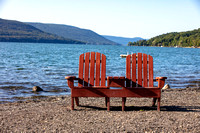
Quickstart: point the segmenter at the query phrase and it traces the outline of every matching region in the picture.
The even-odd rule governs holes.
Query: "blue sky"
[[[195,29],[200,28],[200,4],[199,0],[0,0],[0,18],[20,21],[25,22],[36,22],[49,23],[64,24],[92,30],[99,34],[104,35],[109,35],[127,37],[135,37],[150,38],[162,34],[170,32],[175,32],[186,31]]]

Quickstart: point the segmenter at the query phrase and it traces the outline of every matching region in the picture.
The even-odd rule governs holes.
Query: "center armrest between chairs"
[[[107,86],[112,87],[125,87],[125,77],[121,76],[108,76],[107,79]]]

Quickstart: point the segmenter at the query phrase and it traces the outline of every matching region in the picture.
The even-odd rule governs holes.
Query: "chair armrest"
[[[125,87],[125,77],[114,76],[110,77],[112,76],[108,76],[107,79],[107,86],[110,87]]]
[[[156,80],[163,80],[167,79],[167,77],[156,77]]]
[[[75,77],[77,76],[66,76],[65,79],[67,79],[69,88],[73,88],[74,86],[74,80],[75,80],[79,79]]]
[[[66,76],[65,79],[69,80],[73,80],[71,79],[75,80],[76,78],[76,76]]]
[[[158,82],[158,86],[159,88],[163,88],[163,87],[165,83],[165,79],[167,79],[167,77],[156,77],[156,81]]]

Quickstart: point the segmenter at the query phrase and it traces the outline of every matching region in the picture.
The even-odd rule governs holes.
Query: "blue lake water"
[[[83,53],[93,51],[102,53],[106,55],[107,59],[107,73],[106,71],[107,76],[125,76],[125,58],[121,58],[120,54],[132,53],[136,53],[140,52],[149,54],[153,56],[154,60],[154,77],[159,76],[164,76],[168,77],[166,83],[170,84],[171,88],[183,88],[193,86],[197,86],[197,83],[193,81],[200,81],[200,49],[180,48],[156,47],[132,47],[128,46],[88,45],[60,44],[52,44],[30,43],[0,43],[0,101],[5,101],[11,98],[18,97],[27,97],[37,95],[57,95],[70,94],[70,90],[66,83],[65,76],[73,75],[78,76],[78,63],[79,55]],[[46,91],[36,94],[31,92],[31,88],[34,86],[39,86]]]

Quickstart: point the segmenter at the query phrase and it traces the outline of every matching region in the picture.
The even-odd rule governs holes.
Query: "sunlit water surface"
[[[80,54],[93,51],[102,53],[106,55],[107,59],[106,72],[107,76],[125,76],[125,58],[121,58],[119,54],[136,53],[140,52],[149,54],[153,56],[154,60],[154,77],[159,76],[164,76],[168,77],[166,83],[170,84],[171,88],[183,88],[193,86],[198,86],[197,82],[200,80],[200,49],[184,48],[153,47],[131,47],[127,46],[91,45],[58,44],[26,43],[0,43],[0,101],[4,101],[18,97],[27,97],[37,95],[47,96],[48,95],[57,95],[70,94],[70,90],[66,83],[65,76],[73,75],[78,76],[78,59]],[[34,93],[30,91],[33,86],[39,86],[46,91],[39,93]]]

